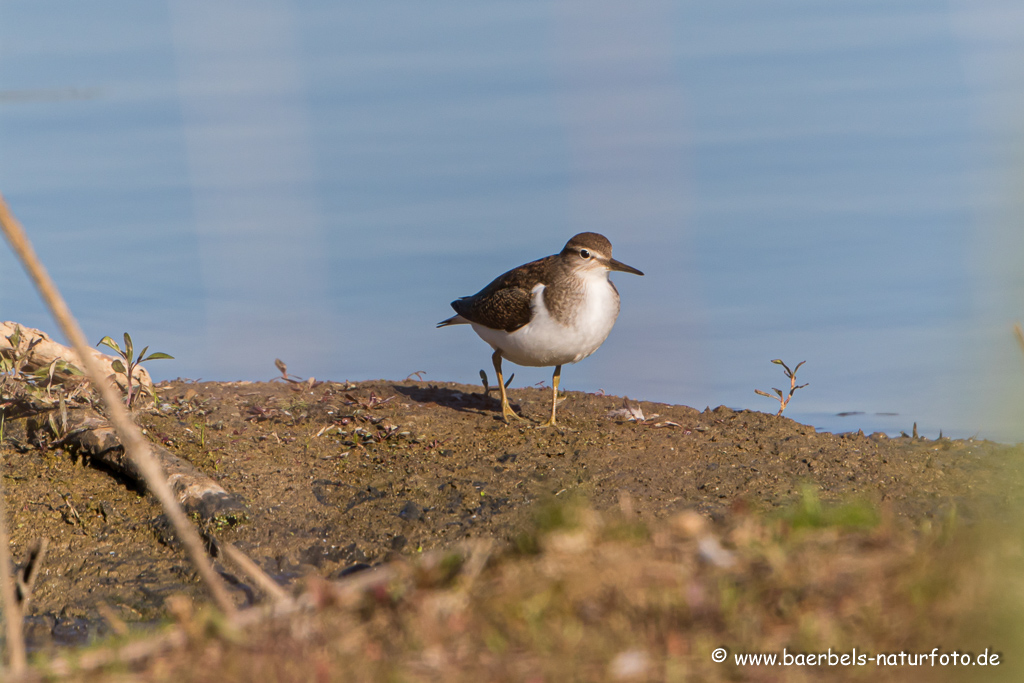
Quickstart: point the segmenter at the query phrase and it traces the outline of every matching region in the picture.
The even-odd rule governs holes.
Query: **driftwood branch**
[[[136,463],[127,456],[123,444],[109,420],[90,408],[62,408],[59,422],[52,419],[54,406],[40,398],[26,395],[13,402],[19,412],[46,414],[46,419],[32,419],[29,430],[48,429],[61,444],[73,447],[92,460],[146,487],[144,475]],[[245,518],[245,507],[243,503],[185,460],[163,447],[151,443],[152,451],[165,472],[172,490],[185,511],[206,521],[217,520],[235,522]],[[22,359],[25,372],[48,367],[57,360],[81,368],[80,357],[74,350],[52,341],[44,332],[12,322],[0,322],[0,355]],[[90,355],[100,363],[105,371],[123,382],[124,376],[113,372],[111,365],[114,358],[90,349]],[[145,368],[136,367],[133,377],[138,384],[153,385]],[[69,379],[68,373],[56,372],[53,376],[54,383],[59,384]],[[21,338],[17,348],[10,342],[19,328]]]
[[[246,516],[246,506],[235,496],[229,493],[214,480],[196,468],[189,462],[162,446],[150,444],[151,451],[167,477],[167,482],[179,503],[188,514],[196,514],[205,521],[215,520],[229,522],[242,521]],[[137,463],[126,455],[124,444],[108,420],[91,408],[75,408],[67,412],[66,433],[60,437],[62,444],[76,448],[78,453],[148,488],[144,476]],[[30,422],[30,429],[50,429],[50,420],[35,418]]]
[[[9,400],[12,414],[30,415],[29,432],[48,431],[56,439],[56,443],[73,448],[92,461],[131,479],[144,488],[148,488],[143,473],[138,464],[126,455],[124,445],[110,421],[92,408],[58,400],[64,394],[23,393]],[[228,493],[216,482],[188,462],[162,446],[150,444],[153,453],[166,474],[172,490],[179,502],[189,514],[196,514],[205,521],[239,522],[246,516],[245,506],[238,498]],[[79,356],[68,348],[53,342],[40,330],[18,326],[21,330],[21,340],[16,350],[5,337],[7,352],[25,360],[24,370],[48,366],[57,360],[72,364],[79,362]],[[66,383],[70,375],[65,372],[55,372],[52,379],[55,384]],[[16,323],[0,323],[0,335],[4,332],[4,326],[13,331]],[[148,374],[136,375],[138,381],[150,382]],[[111,360],[102,354],[94,353],[94,357]],[[0,355],[6,352],[0,346]]]
[[[55,361],[63,361],[84,371],[84,365],[78,353],[73,349],[53,341],[45,332],[10,321],[0,321],[0,355],[11,358],[20,353],[25,353],[25,364],[23,369],[28,372],[48,367]],[[125,385],[125,376],[113,370],[112,364],[116,359],[90,347],[89,354],[99,365],[104,376],[115,382],[123,389]],[[145,386],[152,386],[152,381],[147,369],[137,365],[132,374],[135,383]],[[9,338],[14,335],[20,327],[22,339],[18,349],[13,347]],[[61,378],[54,378],[59,382]]]

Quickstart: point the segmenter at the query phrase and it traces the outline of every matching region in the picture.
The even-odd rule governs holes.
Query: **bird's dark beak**
[[[637,269],[622,263],[614,259],[608,259],[608,264],[609,270],[626,272],[642,276],[645,274]]]

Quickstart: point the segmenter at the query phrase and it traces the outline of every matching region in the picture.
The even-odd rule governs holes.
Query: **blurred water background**
[[[787,382],[771,358],[806,362],[788,416],[831,431],[904,431],[1016,441],[1024,438],[1024,358],[1010,331],[1024,317],[1022,151],[1024,124],[1024,4],[1004,0],[809,3],[802,0],[474,2],[172,2],[0,1],[0,187],[92,339],[130,331],[138,343],[177,357],[149,365],[156,378],[271,379],[278,357],[296,374],[324,379],[400,379],[421,370],[425,380],[476,383],[490,351],[468,328],[435,330],[453,298],[473,293],[510,267],[557,251],[576,231],[595,230],[611,238],[617,258],[648,273],[614,276],[624,303],[616,330],[596,355],[563,371],[562,387],[696,406],[774,409],[754,392]],[[55,328],[8,249],[0,249],[0,317],[51,331]],[[550,370],[517,368],[514,387],[550,380]]]

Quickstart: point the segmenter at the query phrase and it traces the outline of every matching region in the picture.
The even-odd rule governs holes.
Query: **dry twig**
[[[802,361],[795,366],[792,370],[780,359],[775,359],[770,362],[783,366],[786,375],[791,381],[791,386],[787,396],[782,390],[776,388],[772,388],[776,395],[774,396],[762,390],[755,389],[755,393],[759,395],[774,399],[779,401],[780,407],[777,416],[781,416],[783,412],[792,398],[796,390],[808,386],[808,383],[797,385],[795,378],[796,373],[799,369],[806,361]]]
[[[47,538],[43,537],[33,542],[28,549],[25,562],[15,578],[16,582],[17,599],[23,614],[27,613],[35,583],[43,565],[48,548],[49,542]]]

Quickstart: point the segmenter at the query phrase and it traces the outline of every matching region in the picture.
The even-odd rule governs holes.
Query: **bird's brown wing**
[[[501,275],[475,295],[458,299],[451,304],[452,308],[465,319],[492,329],[499,329],[512,332],[526,325],[530,320],[531,314],[530,305],[532,288],[541,282],[541,276],[548,260],[556,257],[548,257],[531,263]]]

